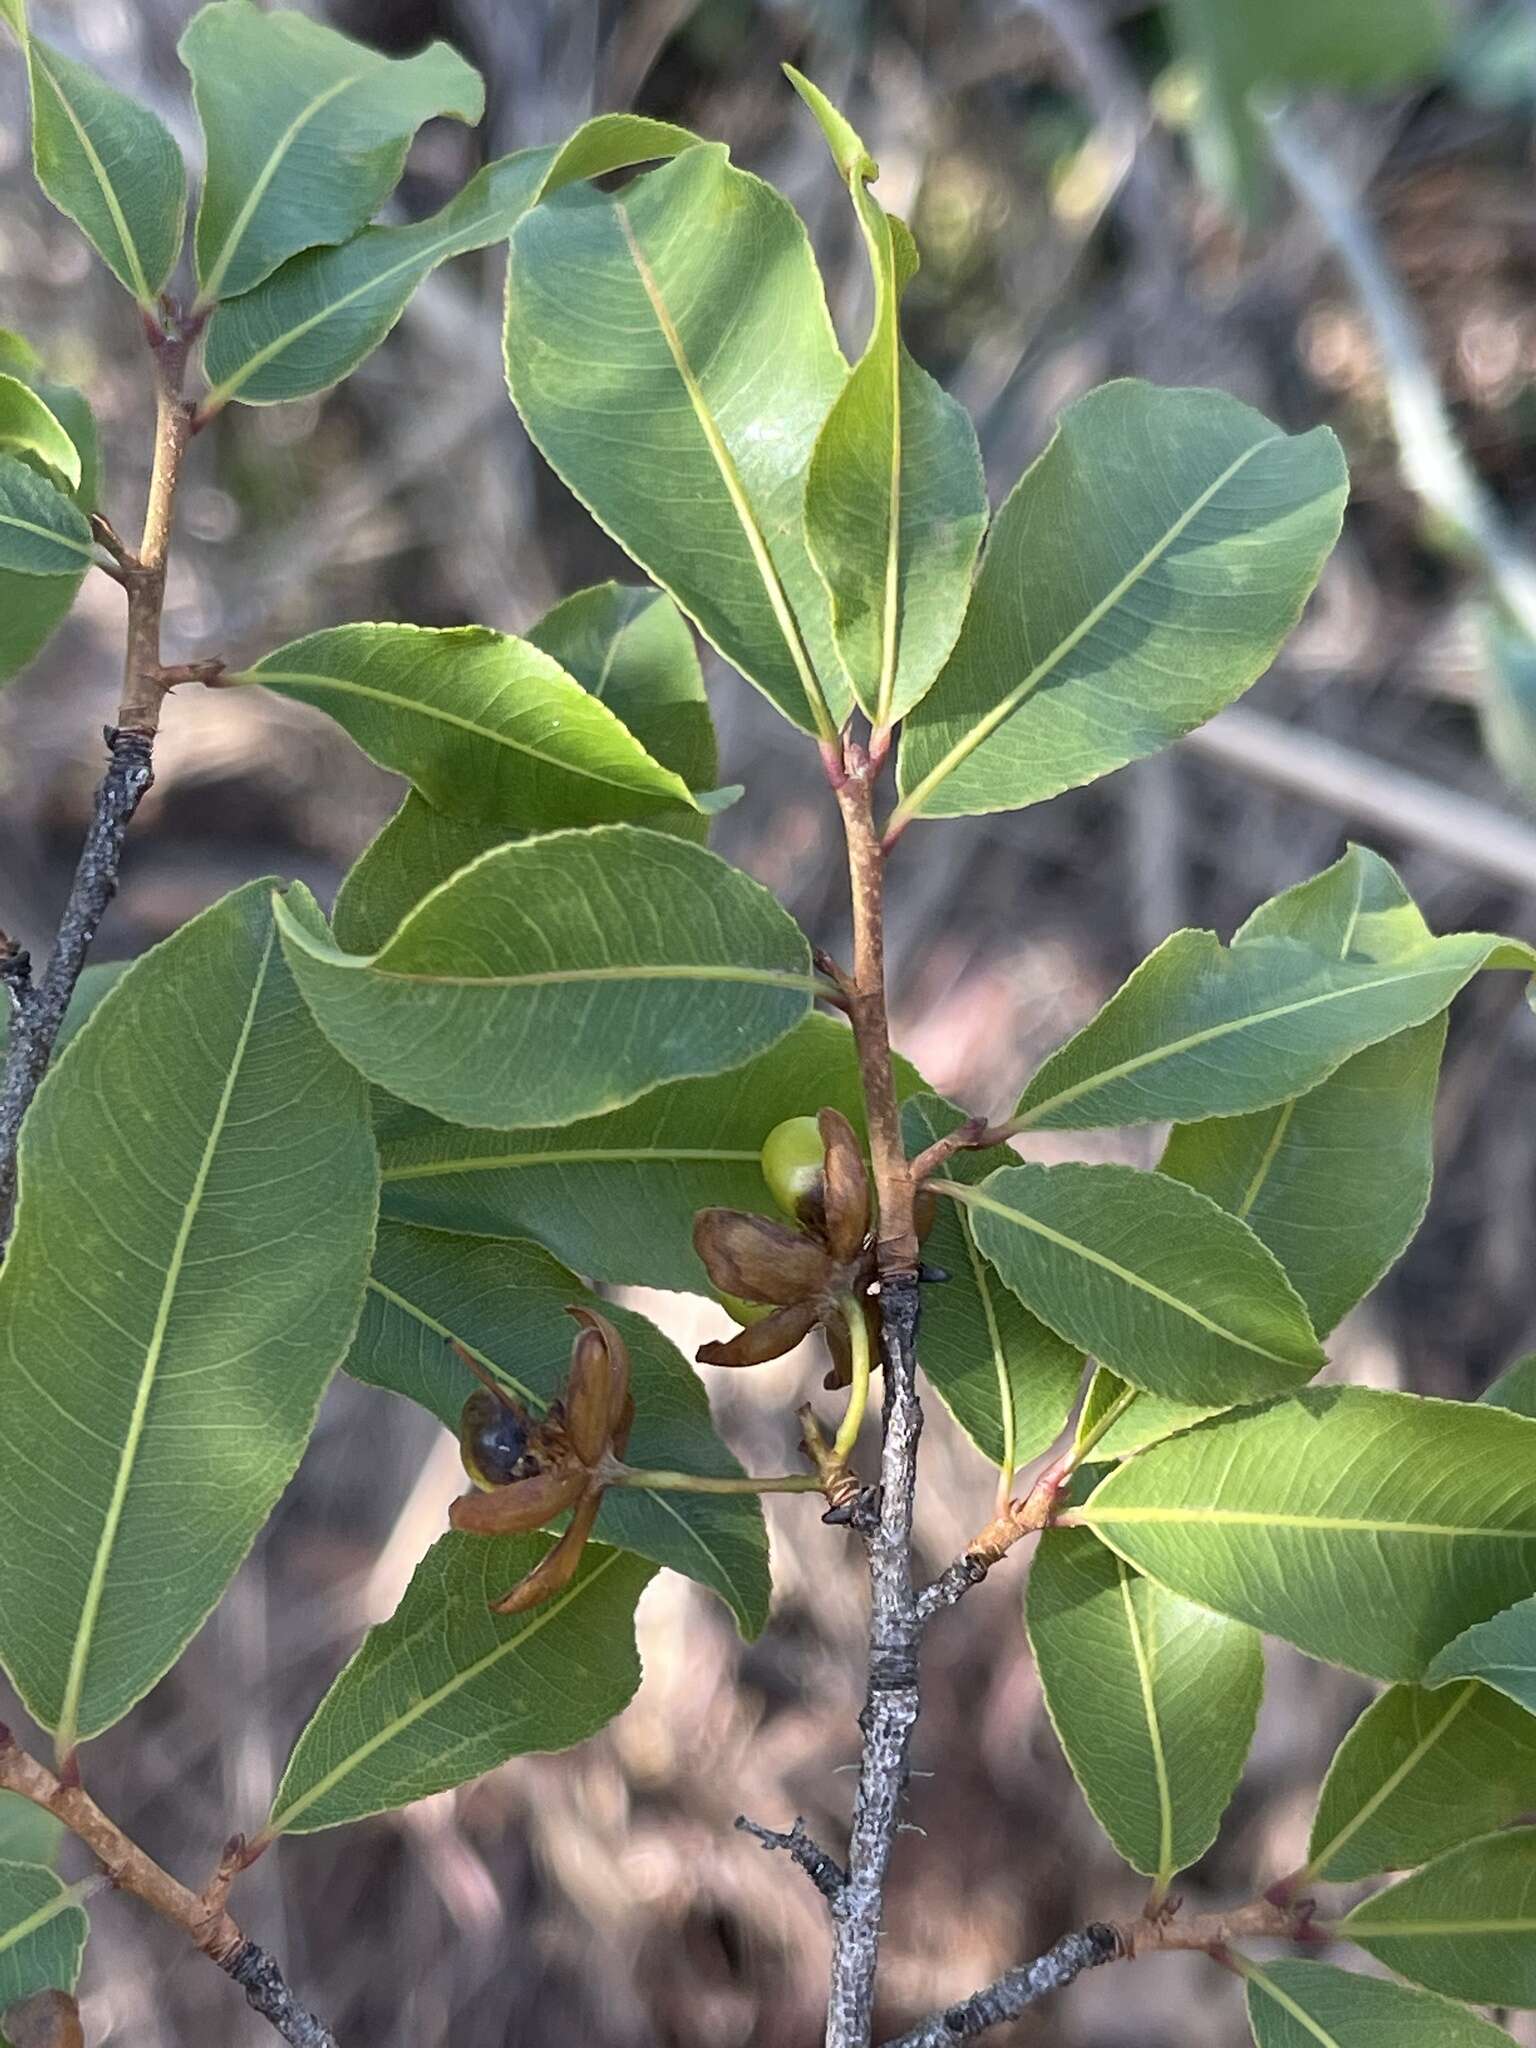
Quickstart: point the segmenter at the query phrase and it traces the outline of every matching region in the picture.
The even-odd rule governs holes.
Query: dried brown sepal
[[[573,1454],[584,1467],[596,1465],[611,1437],[611,1369],[609,1345],[602,1331],[590,1324],[579,1332],[573,1344],[570,1372],[564,1399],[567,1432]]]
[[[492,1603],[492,1612],[502,1614],[525,1612],[537,1607],[564,1590],[574,1576],[597,1516],[601,1501],[601,1491],[594,1487],[579,1501],[568,1528],[556,1544],[516,1586]]]
[[[453,1528],[480,1535],[527,1533],[542,1527],[559,1514],[577,1504],[590,1482],[590,1476],[581,1466],[573,1464],[562,1470],[542,1472],[535,1476],[486,1491],[476,1491],[456,1499],[449,1512]]]
[[[827,1247],[833,1258],[844,1265],[856,1257],[869,1232],[871,1212],[869,1182],[859,1141],[847,1119],[833,1108],[823,1108],[818,1114],[818,1126],[825,1149],[825,1210],[823,1228]]]
[[[775,1310],[772,1314],[744,1327],[730,1339],[705,1343],[695,1353],[699,1362],[722,1366],[754,1366],[784,1355],[805,1339],[818,1322],[818,1308],[814,1302],[802,1302]]]
[[[693,1223],[693,1243],[716,1289],[752,1302],[785,1306],[822,1296],[832,1279],[832,1263],[824,1245],[808,1235],[747,1212],[712,1207],[698,1212]]]
[[[0,2017],[0,2029],[10,2048],[84,2048],[84,2035],[78,2003],[69,1993],[49,1988],[10,2005]]]

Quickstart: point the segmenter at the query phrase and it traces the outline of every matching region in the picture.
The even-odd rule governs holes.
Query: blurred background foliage
[[[630,106],[718,135],[805,212],[845,342],[858,344],[870,311],[864,262],[819,136],[777,71],[791,59],[840,100],[882,162],[881,198],[913,223],[924,267],[907,301],[913,350],[975,413],[995,500],[1045,442],[1061,404],[1117,373],[1229,388],[1291,429],[1333,424],[1354,474],[1346,532],[1303,626],[1248,703],[1178,751],[1021,815],[913,828],[893,869],[897,1040],[937,1087],[987,1111],[1174,926],[1230,928],[1258,901],[1363,838],[1396,860],[1434,923],[1536,933],[1536,684],[1529,551],[1536,550],[1536,4],[1517,0],[331,0],[310,10],[395,53],[444,35],[486,73],[490,112],[481,132],[437,123],[415,147],[396,217],[431,211],[486,157],[562,137],[591,111]],[[664,1574],[640,1612],[648,1678],[637,1703],[601,1740],[352,1830],[283,1846],[244,1879],[243,1917],[349,2040],[384,2048],[483,2048],[579,2039],[599,2048],[800,2048],[817,2040],[827,1938],[815,1895],[730,1826],[737,1811],[838,1839],[848,1808],[862,1653],[864,1576],[842,1537],[796,1501],[770,1503],[779,1605],[766,1640],[744,1650],[718,1605]],[[168,657],[248,660],[305,629],[362,617],[522,629],[567,590],[631,570],[534,459],[502,388],[499,251],[431,279],[390,343],[338,392],[267,411],[231,407],[193,449],[167,617]],[[451,1450],[419,1413],[338,1384],[295,1490],[199,1643],[136,1716],[92,1749],[91,1780],[134,1832],[190,1877],[262,1810],[291,1737],[366,1623],[388,1613],[459,1484]],[[1134,1911],[1139,1896],[1072,1790],[1026,1660],[1014,1563],[934,1636],[910,1820],[888,1905],[885,2032],[1095,1916]],[[1437,1189],[1418,1245],[1336,1341],[1334,1370],[1372,1384],[1470,1395],[1536,1336],[1529,1266],[1536,1215],[1536,1022],[1497,976],[1458,1005],[1439,1119]],[[301,707],[245,692],[175,699],[99,958],[136,953],[234,884],[275,869],[328,895],[396,800],[392,783]],[[98,577],[39,664],[0,698],[0,887],[9,928],[36,945],[63,901],[116,691],[121,595]],[[0,60],[0,314],[98,405],[113,514],[136,519],[148,444],[148,390],[131,306],[29,182],[21,67]],[[835,816],[808,748],[747,688],[716,674],[723,777],[749,786],[716,843],[775,887],[823,943],[845,930]],[[1220,1843],[1184,1886],[1192,1909],[1243,1896],[1299,1862],[1318,1775],[1365,1688],[1277,1654],[1252,1767]],[[170,1935],[130,1909],[98,1912],[84,1989],[89,2039],[138,2047],[269,2037]],[[1206,1965],[1172,1959],[1090,1978],[1010,2038],[1068,2048],[1230,2048],[1246,2038],[1235,1990]],[[183,0],[82,0],[38,11],[38,28],[155,106],[191,153],[195,135],[174,53]],[[991,1478],[932,1404],[919,1544],[936,1568],[986,1516]],[[789,1454],[805,1359],[712,1387],[726,1435],[762,1469]],[[722,1321],[706,1303],[641,1298],[690,1347]]]

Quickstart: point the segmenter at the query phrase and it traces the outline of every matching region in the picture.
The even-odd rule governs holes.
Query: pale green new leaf
[[[531,643],[478,626],[432,629],[402,624],[362,624],[325,630],[276,649],[239,677],[328,713],[377,763],[405,775],[439,811],[528,831],[625,820],[697,805],[684,780],[652,758],[616,714]]]
[[[0,1861],[52,1865],[64,1834],[62,1825],[50,1812],[17,1794],[0,1791]]]
[[[1536,1352],[1510,1365],[1479,1398],[1485,1404],[1502,1407],[1536,1419]]]
[[[518,1755],[567,1748],[591,1735],[628,1705],[642,1673],[634,1639],[634,1608],[654,1569],[640,1558],[589,1543],[573,1582],[561,1593],[531,1613],[492,1615],[488,1603],[517,1583],[550,1545],[545,1535],[484,1538],[450,1532],[422,1560],[394,1617],[371,1630],[298,1739],[279,1787],[268,1826],[272,1833],[306,1833],[359,1819],[461,1784]]]
[[[55,206],[73,221],[138,303],[150,312],[181,251],[186,202],[186,174],[181,155],[165,125],[151,112],[104,82],[90,67],[69,58],[29,34],[25,0],[0,0],[0,12],[26,51],[31,96],[33,164],[38,183]]]
[[[804,514],[807,545],[830,594],[833,633],[842,663],[862,707],[877,727],[890,727],[925,695],[955,643],[969,599],[972,572],[987,518],[987,497],[975,432],[967,413],[911,356],[900,337],[900,301],[919,263],[906,225],[886,213],[869,188],[879,169],[847,122],[811,82],[787,66],[789,79],[816,117],[851,196],[876,283],[871,339],[819,432],[807,479]]]
[[[82,1902],[96,1886],[91,1878],[69,1886],[51,1870],[33,1862],[0,1861],[0,2011],[42,1989],[73,1990],[90,1927]]]
[[[603,1283],[645,1285],[704,1294],[711,1285],[692,1245],[692,1218],[701,1207],[722,1206],[778,1215],[760,1169],[761,1143],[778,1121],[831,1106],[863,1130],[862,1094],[851,1033],[841,1021],[812,1013],[763,1054],[730,1072],[655,1089],[629,1107],[553,1129],[476,1130],[438,1120],[404,1104],[391,1104],[378,1115],[385,1214],[432,1227],[536,1239],[575,1269]],[[910,1068],[897,1061],[897,1088],[904,1097],[922,1085]],[[925,1306],[925,1357],[931,1302]]]
[[[295,11],[262,9],[249,0],[214,0],[195,15],[178,43],[207,145],[207,166],[194,237],[200,308],[235,297],[261,282],[285,259],[309,247],[342,243],[365,226],[401,176],[411,139],[424,121],[441,114],[474,124],[483,112],[484,90],[478,74],[447,44],[435,43],[409,59],[390,59]]]
[[[337,944],[351,954],[374,953],[386,943],[408,913],[432,890],[485,853],[522,836],[503,824],[448,816],[413,789],[345,875],[335,901],[332,923]]]
[[[521,151],[483,167],[445,207],[425,221],[403,226],[369,227],[337,246],[302,250],[252,289],[215,309],[206,334],[204,365],[211,388],[202,405],[205,413],[235,399],[248,404],[272,404],[323,389],[348,375],[390,332],[423,279],[441,263],[504,238],[537,197],[578,176],[592,176],[642,159],[673,154],[696,139],[680,128],[632,115],[604,115],[588,123],[560,151],[551,146]]]
[[[1251,1744],[1263,1687],[1263,1655],[1256,1631],[1178,1597],[1137,1574],[1085,1530],[1048,1530],[1031,1567],[1027,1608],[1029,1636],[1051,1720],[1085,1798],[1120,1854],[1164,1894],[1174,1875],[1197,1860],[1214,1840]]]
[[[942,1201],[923,1247],[924,1260],[949,1274],[948,1280],[925,1290],[919,1360],[927,1379],[983,1456],[1009,1474],[1047,1449],[1063,1431],[1082,1377],[1084,1355],[1029,1312],[980,1253],[965,1209],[959,1203]],[[923,1094],[904,1104],[903,1134],[911,1156],[964,1121],[964,1113],[935,1095]],[[970,1186],[1015,1156],[999,1147],[956,1154],[945,1166],[946,1177]]]
[[[528,212],[512,235],[505,346],[511,394],[537,447],[600,523],[672,595],[722,653],[795,723],[828,737],[849,708],[849,692],[830,642],[828,600],[805,547],[801,517],[804,477],[817,433],[846,376],[804,228],[788,204],[768,186],[731,166],[723,146],[699,145],[613,194],[575,185]]]
[[[381,1088],[449,1120],[503,1130],[556,1125],[620,1107],[663,1082],[736,1068],[778,1040],[808,1012],[814,987],[807,942],[766,889],[701,848],[629,825],[544,836],[492,850],[428,896],[373,955],[345,954],[328,938],[311,900],[297,887],[277,903],[278,924],[293,973],[322,1028],[345,1057]]]
[[[1415,1984],[1470,2003],[1536,2008],[1536,1826],[1494,1833],[1452,1849],[1409,1877],[1363,1902],[1339,1924],[1339,1933]]]
[[[76,578],[95,559],[89,524],[72,499],[19,457],[0,454],[0,570],[36,576]]]
[[[1536,1719],[1478,1682],[1462,1680],[1435,1692],[1411,1683],[1390,1687],[1360,1717],[1335,1754],[1323,1786],[1309,1841],[1307,1877],[1342,1883],[1385,1871],[1411,1868],[1449,1848],[1536,1810]]]
[[[1536,1595],[1514,1604],[1487,1620],[1476,1624],[1448,1644],[1432,1662],[1426,1674],[1426,1684],[1437,1687],[1462,1677],[1478,1678],[1536,1716]],[[1536,1789],[1526,1804],[1536,1810]],[[1536,1738],[1536,1718],[1528,1723]]]
[[[362,1084],[318,1034],[285,969],[272,927],[269,883],[255,883],[227,898],[129,967],[44,1080],[23,1130],[16,1230],[0,1280],[0,1579],[0,1657],[34,1719],[56,1731],[62,1752],[115,1722],[164,1674],[211,1610],[299,1461],[327,1380],[349,1344],[362,1300],[377,1201],[377,1171]]]
[[[619,717],[650,755],[678,775],[692,792],[713,791],[718,774],[715,733],[693,635],[671,599],[658,590],[610,581],[576,592],[555,606],[524,635]]]
[[[565,1387],[577,1327],[565,1310],[571,1303],[601,1310],[619,1329],[630,1349],[636,1416],[627,1461],[639,1469],[683,1470],[718,1477],[739,1478],[742,1469],[713,1432],[706,1392],[690,1364],[645,1318],[591,1295],[577,1277],[535,1244],[381,1223],[364,1314],[346,1368],[353,1376],[416,1401],[456,1432],[463,1404],[478,1383],[449,1346],[454,1337],[533,1412],[543,1412]],[[604,1498],[597,1531],[606,1539],[699,1581],[728,1602],[744,1634],[755,1637],[767,1619],[770,1592],[766,1532],[757,1497],[613,1489]]]
[[[0,373],[0,448],[13,448],[35,456],[65,479],[71,490],[78,490],[82,480],[80,454],[68,432],[36,390],[16,376]]]
[[[1139,1570],[1191,1599],[1289,1640],[1312,1656],[1385,1679],[1419,1678],[1448,1639],[1525,1595],[1536,1579],[1536,1423],[1495,1409],[1351,1387],[1313,1388],[1254,1410],[1221,1416],[1148,1448],[1111,1471],[1075,1516]]]
[[[995,519],[963,629],[944,671],[904,728],[899,767],[901,801],[891,821],[1016,809],[1096,778],[1168,744],[1232,701],[1262,673],[1295,623],[1338,534],[1347,484],[1342,455],[1326,428],[1294,439],[1230,396],[1121,381],[1104,386],[1067,409],[1049,446],[1020,482]]]
[[[1510,2036],[1489,2022],[1433,1994],[1315,1962],[1277,1959],[1260,1966],[1243,1957],[1239,1965],[1247,1979],[1247,2010],[1257,2048],[1511,2048]]]
[[[1242,1223],[1184,1185],[1119,1165],[1073,1163],[1052,1167],[1013,1164],[962,1193],[978,1246],[1025,1305],[1064,1340],[1097,1357],[1135,1387],[1178,1399],[1203,1402],[1254,1400],[1302,1384],[1324,1360],[1299,1298],[1271,1254]]]

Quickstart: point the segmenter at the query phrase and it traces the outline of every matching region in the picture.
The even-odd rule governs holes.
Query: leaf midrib
[[[269,928],[242,1025],[231,1054],[229,1066],[173,1245],[143,1364],[114,1483],[80,1613],[57,1729],[58,1750],[65,1756],[75,1747],[82,1694],[107,1578],[149,1412],[182,1270],[240,1075],[276,941],[275,928]]]
[[[1150,1648],[1144,1638],[1135,1604],[1131,1571],[1123,1559],[1115,1558],[1119,1588],[1138,1681],[1154,1769],[1159,1811],[1159,1853],[1154,1882],[1161,1893],[1174,1875],[1173,1848],[1173,1807],[1167,1760],[1156,1696]]]
[[[1348,1822],[1335,1833],[1318,1854],[1309,1857],[1305,1874],[1308,1881],[1324,1875],[1339,1853],[1372,1818],[1442,1740],[1471,1702],[1476,1692],[1476,1684],[1469,1679],[1460,1692],[1448,1702],[1446,1710],[1395,1768],[1360,1806]]]
[[[60,1888],[54,1895],[22,1920],[0,1931],[0,1953],[5,1953],[67,1911],[80,1906],[82,1887],[65,1885],[55,1877]]]
[[[470,976],[399,970],[375,965],[377,957],[333,954],[329,949],[316,956],[340,968],[362,969],[389,981],[443,987],[488,988],[518,988],[615,981],[718,981],[772,987],[817,995],[823,993],[814,975],[797,975],[776,970],[739,968],[717,963],[688,963],[551,970],[508,976]]]
[[[1206,488],[1068,634],[992,710],[982,717],[895,808],[888,830],[919,815],[930,793],[1006,721],[1150,570],[1199,515],[1253,458],[1286,437],[1275,433],[1251,445]]]
[[[643,784],[602,773],[578,762],[559,756],[444,707],[348,679],[315,672],[272,670],[260,666],[247,672],[249,679],[266,685],[285,684],[358,697],[384,705],[392,711],[441,723],[563,773],[639,796],[654,795],[658,804],[681,803],[697,810],[697,801],[681,777],[651,758],[608,705],[601,710],[630,739],[647,764],[655,770],[656,780]],[[561,670],[561,678],[579,692],[582,686]]]
[[[298,1818],[380,1749],[540,1631],[592,1587],[626,1554],[616,1549],[567,1590],[541,1607],[522,1630],[506,1639],[385,1725],[321,1778],[297,1802],[273,1812],[267,1830],[273,1836],[287,1831]]]
[[[27,58],[42,74],[76,135],[119,237],[125,260],[133,275],[135,296],[140,305],[149,306],[153,299],[136,245],[132,237],[114,187],[84,125],[64,91],[60,81],[36,52],[45,48],[28,35],[26,40]]]
[[[1467,1525],[1245,1509],[1132,1506],[1116,1507],[1109,1502],[1095,1515],[1092,1501],[1062,1521],[1063,1526],[1171,1525],[1202,1524],[1226,1526],[1250,1526],[1331,1532],[1510,1540],[1522,1543],[1536,1543],[1536,1528]]]
[[[1331,1002],[1375,994],[1379,991],[1445,976],[1450,970],[1443,964],[1384,973],[1376,980],[1359,982],[1225,1020],[1154,1047],[1091,1074],[1011,1120],[1011,1128],[1021,1131],[1036,1126],[1043,1117],[1094,1090],[1108,1088],[1149,1066],[1175,1058],[1236,1033],[1258,1028]],[[1395,1028],[1383,1035],[1395,1036],[1405,1026]],[[1349,1056],[1347,1050],[1340,1058],[1339,1065]]]
[[[724,1149],[701,1147],[661,1147],[614,1150],[593,1147],[561,1151],[515,1154],[511,1153],[456,1157],[380,1169],[384,1182],[454,1175],[461,1173],[586,1164],[617,1165],[682,1162],[716,1164],[760,1163],[760,1148]]]

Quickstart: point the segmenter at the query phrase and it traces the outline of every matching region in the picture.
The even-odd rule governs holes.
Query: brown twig
[[[0,1727],[0,1789],[13,1792],[49,1812],[92,1852],[115,1888],[132,1894],[186,1934],[196,1947],[245,1990],[247,2001],[292,2048],[339,2048],[333,2030],[295,2001],[274,1959],[246,1937],[227,1911],[225,1900],[234,1875],[247,1858],[244,1846],[231,1841],[207,1890],[196,1894],[157,1863],[107,1816],[78,1782],[68,1783],[19,1747],[9,1730]]]

